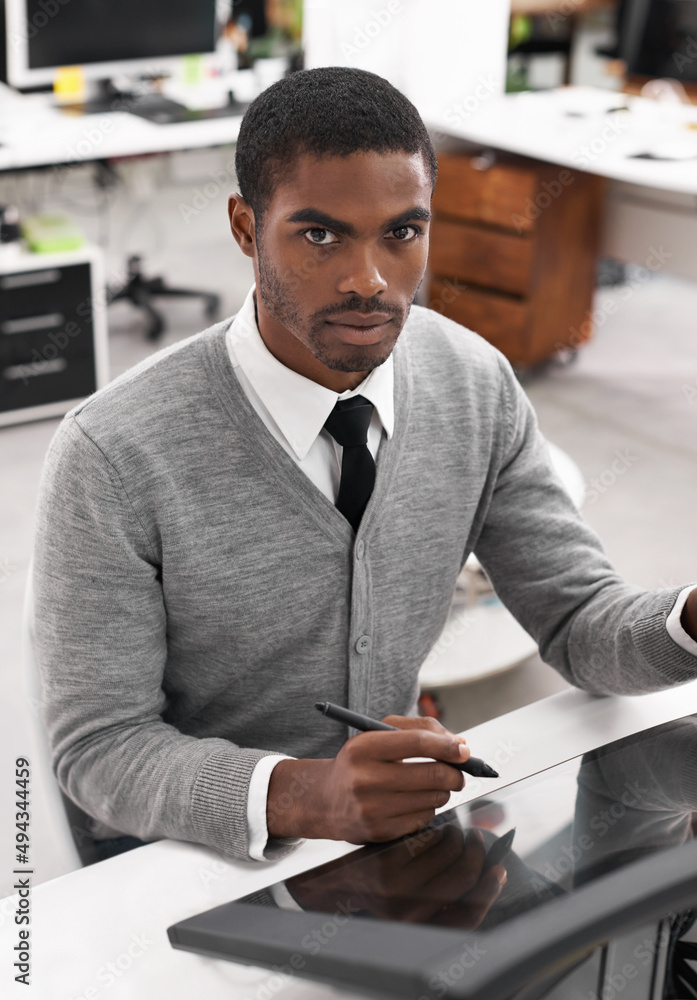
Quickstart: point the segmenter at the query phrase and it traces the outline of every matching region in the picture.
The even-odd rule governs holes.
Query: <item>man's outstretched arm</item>
[[[681,620],[687,634],[683,645],[670,636],[667,621],[685,587],[652,591],[628,584],[616,572],[604,553],[600,540],[576,510],[553,467],[531,405],[507,363],[501,358],[501,411],[508,426],[508,439],[498,459],[496,483],[488,503],[481,513],[481,526],[473,547],[504,604],[537,641],[542,658],[576,686],[595,693],[637,694],[661,689],[697,678],[697,656],[690,649],[690,637],[697,633],[695,590],[689,595]]]

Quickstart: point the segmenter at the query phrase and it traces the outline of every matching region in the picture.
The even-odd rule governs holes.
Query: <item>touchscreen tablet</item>
[[[697,846],[693,842],[693,813],[697,808],[697,716],[689,716],[605,746],[437,816],[428,827],[399,841],[370,846],[169,928],[172,945],[329,981],[379,996],[508,998],[525,988],[525,996],[610,997],[608,983],[624,981],[624,997],[697,996],[697,976],[686,958],[681,985],[656,993],[656,965],[660,954],[665,982],[676,976],[676,944],[691,945],[692,921],[684,912],[697,898]],[[686,992],[685,977],[694,979],[695,992]],[[503,867],[508,877],[501,889],[497,876]],[[606,938],[615,937],[611,960]]]

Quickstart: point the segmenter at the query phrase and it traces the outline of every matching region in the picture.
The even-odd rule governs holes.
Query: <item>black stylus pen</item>
[[[317,702],[314,707],[328,717],[348,725],[360,731],[405,731],[398,728],[331,703]],[[498,773],[484,761],[478,758],[470,757],[467,761],[460,763],[444,762],[457,769],[476,777],[483,777],[494,778],[499,777]]]
[[[516,828],[514,827],[494,842],[490,848],[485,858],[483,866],[483,871],[487,871],[495,865],[501,864],[504,859],[510,851],[515,836]]]

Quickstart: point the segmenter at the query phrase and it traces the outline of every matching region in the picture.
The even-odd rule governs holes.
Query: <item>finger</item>
[[[426,921],[445,906],[457,902],[465,893],[473,888],[469,875],[463,880],[463,860],[465,849],[465,839],[459,827],[449,823],[443,827],[443,836],[436,850],[421,853],[402,871],[401,878],[405,885],[411,887],[411,892],[401,892],[401,896],[408,897],[408,906],[402,906],[403,912],[402,919],[419,922]],[[408,844],[412,839],[421,840],[434,829],[434,823],[403,843]]]
[[[424,810],[423,812],[384,818],[379,825],[372,829],[370,836],[363,841],[349,840],[353,843],[383,842],[400,838],[427,828],[435,816],[435,810]]]
[[[438,821],[434,820],[428,827],[404,842],[408,847],[413,841],[419,844],[420,851],[409,851],[411,857],[408,863],[408,878],[411,885],[428,886],[429,892],[434,886],[436,896],[440,895],[438,880],[444,873],[460,869],[464,853],[464,841],[461,831],[449,823],[442,826],[437,825]]]
[[[465,930],[472,930],[478,928],[500,894],[507,877],[505,870],[500,866],[495,866],[486,873],[478,884],[464,899],[448,904],[431,918],[430,922],[442,926],[455,927]]]
[[[446,805],[450,797],[450,792],[437,789],[426,789],[421,791],[396,793],[390,799],[387,810],[391,817],[420,813],[428,809],[436,810]]]
[[[421,791],[460,791],[464,786],[465,778],[462,772],[439,761],[431,762],[400,762],[389,765],[389,772],[383,772],[385,783],[393,793],[416,794]]]
[[[438,851],[449,857],[449,864],[434,876],[428,887],[429,893],[443,902],[453,902],[472,891],[480,879],[485,852],[482,840],[467,836],[463,837],[461,831],[453,829],[450,839],[446,836]]]
[[[382,721],[388,724],[404,730],[425,729],[436,733],[447,734],[453,737],[461,743],[466,744],[466,738],[449,732],[439,721],[431,717],[426,716],[422,717],[406,717],[391,715],[384,718]]]
[[[340,752],[357,762],[365,759],[388,761],[396,761],[414,757],[422,757],[461,763],[469,758],[471,752],[459,739],[448,733],[435,733],[420,727],[390,732],[381,731],[360,733],[347,741]]]
[[[443,826],[432,822],[417,833],[404,840],[404,849],[402,855],[402,859],[405,865],[411,865],[414,859],[427,852],[438,853],[437,849],[443,838]]]
[[[500,894],[507,879],[506,870],[498,864],[487,871],[472,891],[468,894],[463,902],[465,902],[469,911],[470,921],[465,929],[473,929],[479,926],[493,904]]]

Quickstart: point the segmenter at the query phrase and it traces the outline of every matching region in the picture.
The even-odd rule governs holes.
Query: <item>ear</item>
[[[245,255],[252,258],[256,258],[255,225],[254,212],[249,204],[244,200],[240,194],[233,194],[229,196],[228,209],[231,231],[239,247]]]

